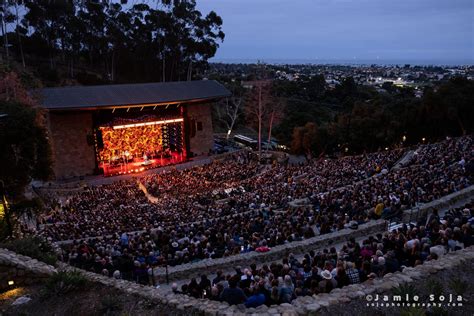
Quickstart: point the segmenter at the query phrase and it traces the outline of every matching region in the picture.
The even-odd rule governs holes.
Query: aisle
[[[158,202],[159,199],[158,198],[153,196],[154,195],[149,194],[146,188],[141,182],[140,180],[137,180],[137,183],[140,190],[143,191],[143,192],[147,198],[149,202],[154,204]]]

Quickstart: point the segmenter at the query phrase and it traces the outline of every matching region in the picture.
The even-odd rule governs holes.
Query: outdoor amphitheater
[[[35,187],[34,193],[41,197],[49,210],[40,216],[24,216],[21,233],[41,236],[53,243],[64,269],[77,269],[93,281],[152,299],[162,310],[174,314],[202,314],[261,313],[290,315],[337,311],[341,304],[356,304],[373,293],[381,293],[402,284],[454,268],[472,259],[473,232],[472,227],[474,205],[472,180],[473,136],[465,136],[410,148],[401,148],[333,159],[313,159],[295,163],[287,154],[276,153],[273,162],[260,163],[250,151],[241,150],[190,163],[162,168],[118,178],[103,178]]]

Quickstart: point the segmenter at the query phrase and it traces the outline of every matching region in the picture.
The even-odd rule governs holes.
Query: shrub
[[[403,298],[408,297],[409,299],[409,303],[414,302],[413,297],[419,294],[418,293],[418,292],[414,286],[410,284],[406,283],[404,283],[397,287],[398,288],[393,289],[393,295],[401,296]]]
[[[87,285],[87,280],[80,272],[76,271],[60,271],[49,278],[45,286],[47,296],[53,294],[58,296],[82,289]]]
[[[458,295],[463,295],[468,291],[469,287],[469,283],[460,279],[461,278],[455,278],[457,279],[453,279],[449,284],[449,287]]]
[[[45,240],[39,237],[35,236],[21,239],[11,240],[0,244],[0,248],[5,248],[15,252],[22,255],[28,256],[51,265],[56,265],[57,257],[51,245]]]
[[[443,285],[438,281],[437,280],[429,279],[427,282],[427,287],[430,294],[434,294],[436,298],[442,295],[443,295],[444,289]]]

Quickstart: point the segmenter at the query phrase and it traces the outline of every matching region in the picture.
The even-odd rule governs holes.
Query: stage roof
[[[39,91],[40,105],[45,108],[51,110],[62,110],[95,109],[134,106],[141,106],[161,104],[167,104],[187,102],[196,102],[221,98],[231,95],[230,91],[226,89],[223,85],[213,80],[204,80],[200,81],[186,81],[176,82],[154,83],[123,84],[111,85],[87,86],[76,86],[66,87],[44,88]]]

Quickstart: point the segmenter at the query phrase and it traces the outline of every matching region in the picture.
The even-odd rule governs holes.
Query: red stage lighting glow
[[[135,173],[162,166],[184,162],[186,158],[183,132],[184,128],[183,123],[183,118],[173,118],[169,119],[154,121],[139,121],[133,124],[111,125],[99,127],[103,145],[99,148],[96,140],[97,158],[99,163],[99,167],[102,168],[105,176]]]

